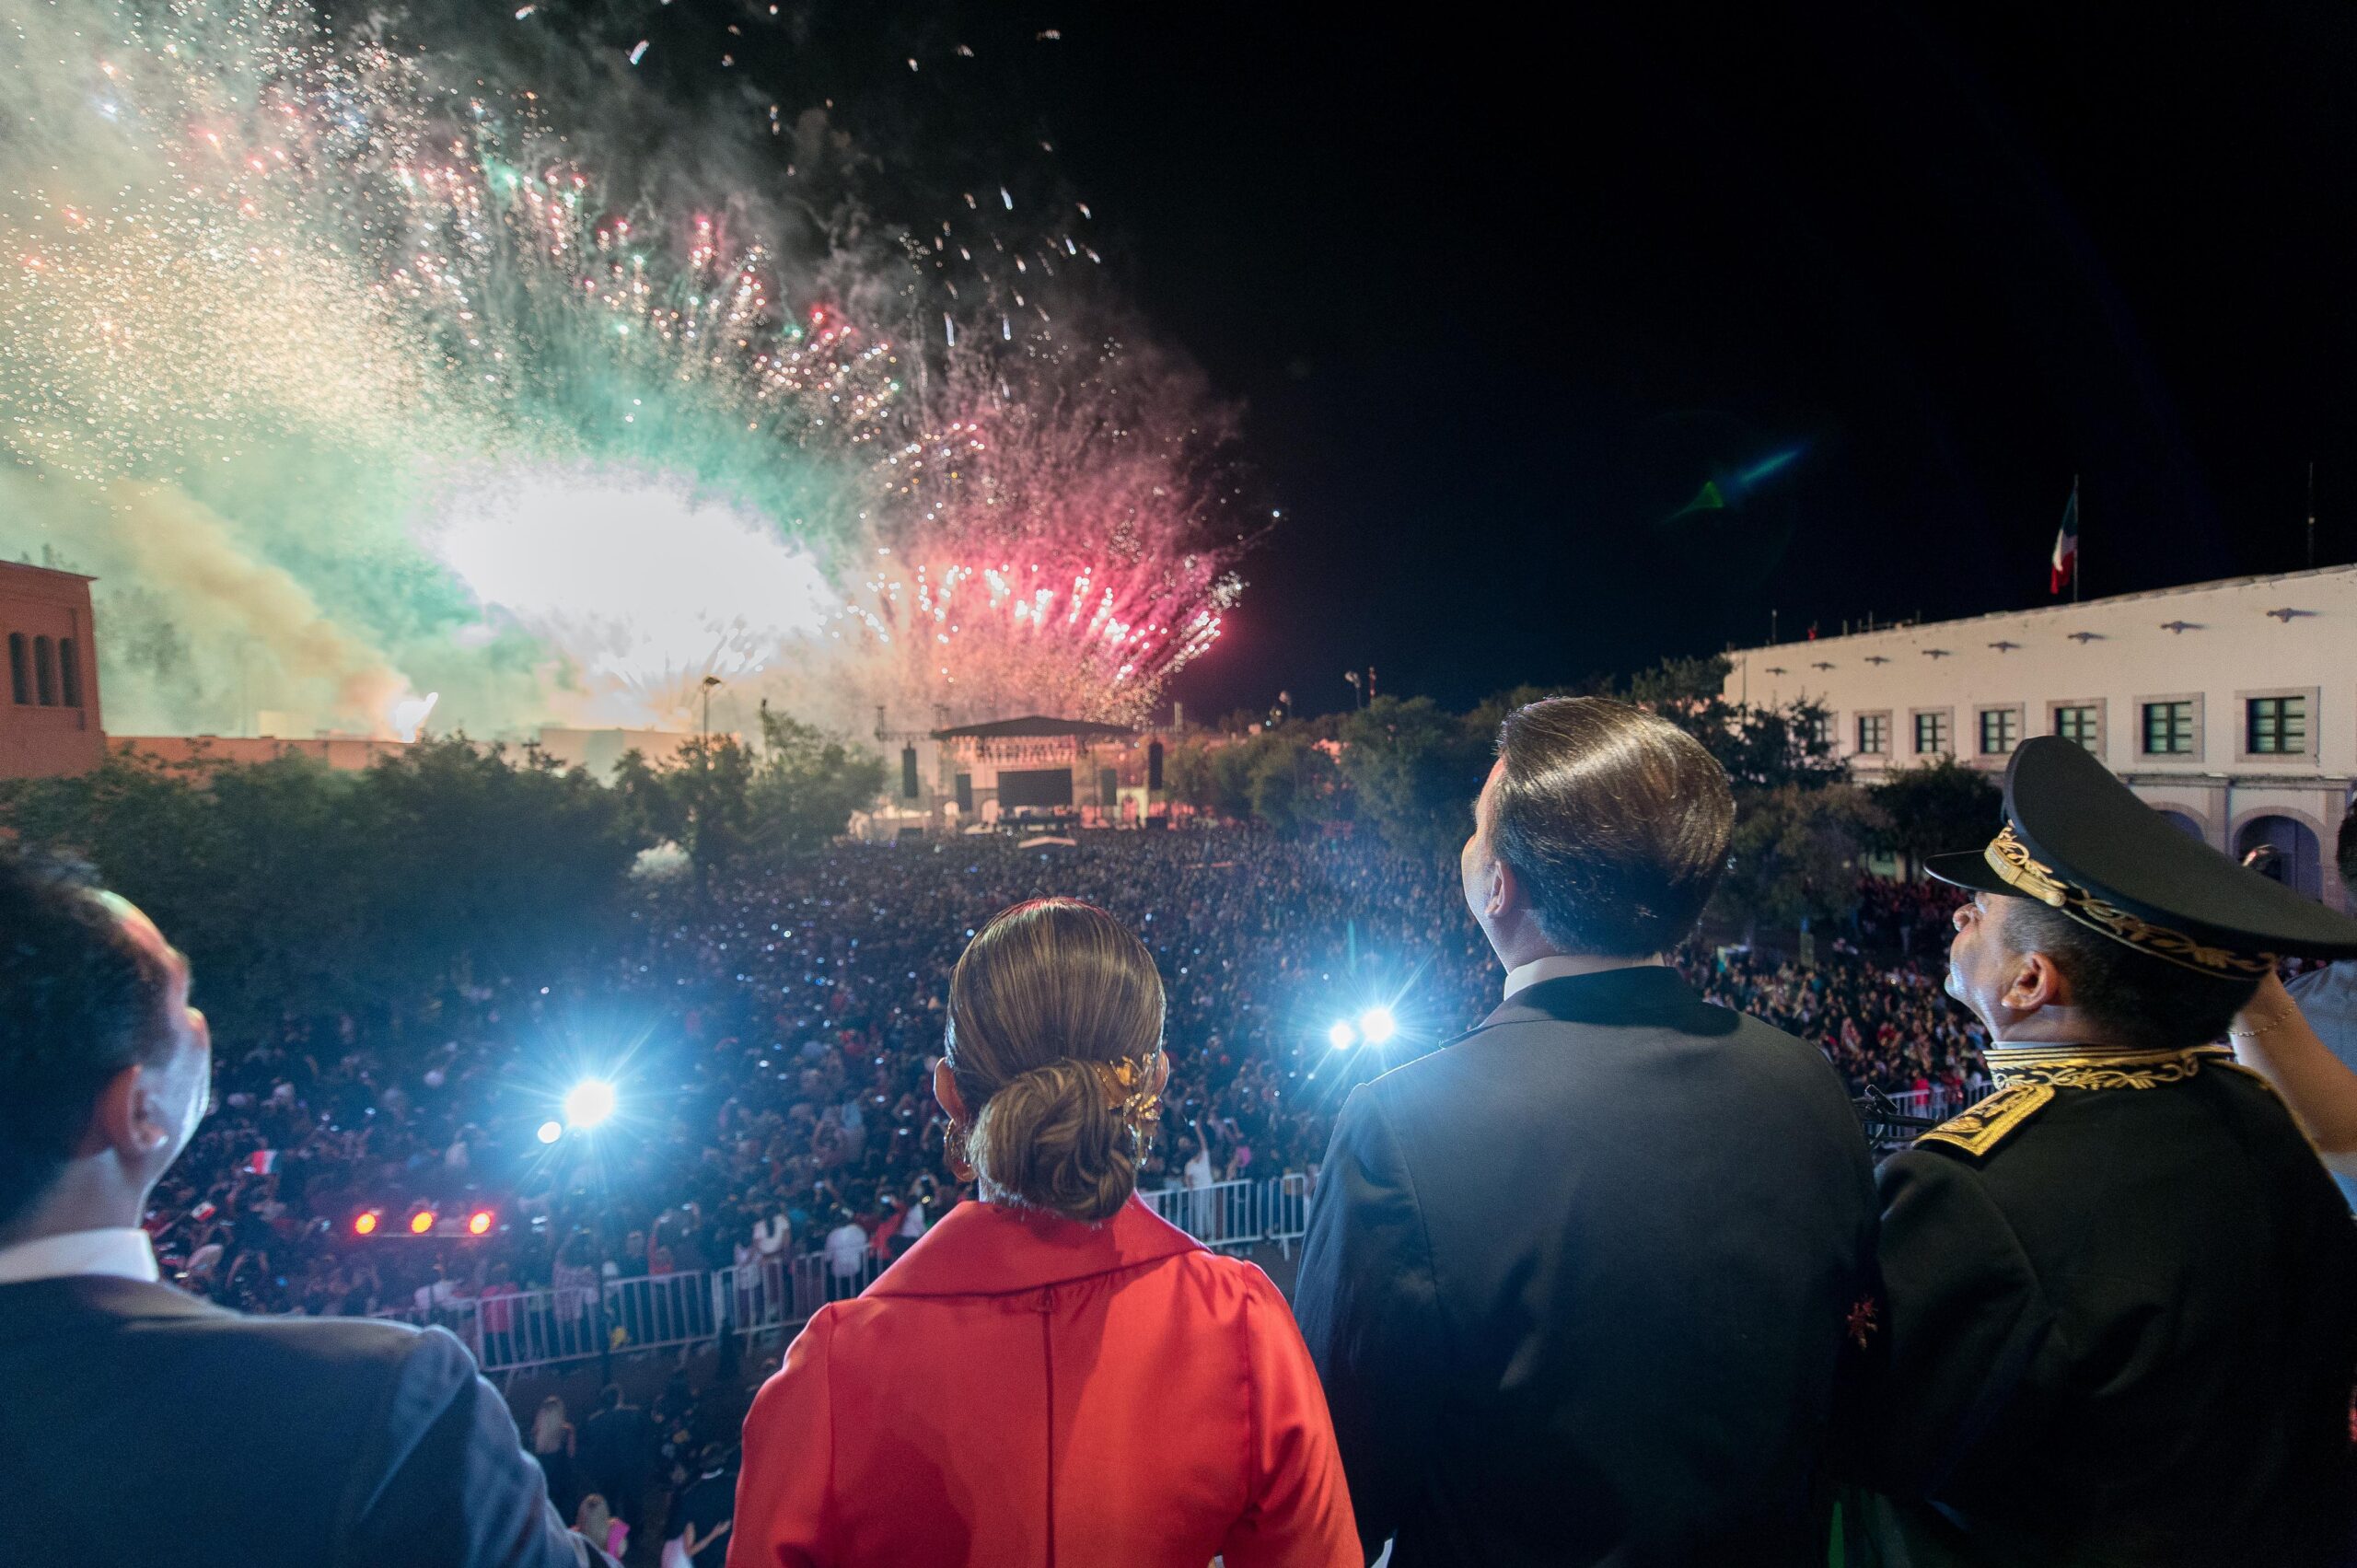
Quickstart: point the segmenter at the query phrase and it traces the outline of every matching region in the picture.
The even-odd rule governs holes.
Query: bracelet
[[[2297,1015],[2296,1010],[2291,1014],[2278,1014],[2270,1016],[2257,1028],[2229,1028],[2227,1032],[2229,1038],[2254,1039],[2271,1032],[2288,1023]]]

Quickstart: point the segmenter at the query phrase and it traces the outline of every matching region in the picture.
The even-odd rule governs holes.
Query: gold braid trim
[[[2202,943],[2185,933],[2145,921],[2058,877],[2051,868],[2035,859],[2015,835],[2010,821],[1983,852],[1991,869],[2015,890],[2055,908],[2078,923],[2137,950],[2212,978],[2261,978],[2274,968],[2273,955],[2245,955]]]
[[[2001,1088],[2032,1086],[2081,1089],[2145,1089],[2189,1080],[2207,1063],[2231,1059],[2231,1052],[2221,1047],[2204,1046],[2187,1050],[2088,1052],[2080,1048],[1991,1047],[1986,1053],[1993,1078]]]

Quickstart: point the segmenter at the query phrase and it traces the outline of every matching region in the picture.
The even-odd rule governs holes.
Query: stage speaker
[[[1148,787],[1150,791],[1158,792],[1164,788],[1164,749],[1160,740],[1150,742],[1147,754]]]
[[[906,799],[916,799],[920,794],[917,752],[911,744],[903,747],[901,757],[901,795]]]
[[[961,772],[955,775],[955,791],[957,807],[961,817],[971,815],[974,809],[974,802],[972,778],[970,773]]]

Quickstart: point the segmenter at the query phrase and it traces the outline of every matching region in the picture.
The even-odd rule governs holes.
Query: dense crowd
[[[841,847],[784,873],[699,889],[677,879],[640,889],[626,938],[581,954],[562,972],[456,982],[399,1030],[293,1006],[276,1039],[217,1040],[219,1110],[156,1196],[158,1250],[192,1288],[249,1310],[345,1314],[723,1266],[824,1249],[853,1265],[896,1256],[956,1197],[927,1073],[941,1046],[947,973],[970,935],[992,912],[1025,898],[1064,892],[1105,906],[1143,935],[1161,964],[1168,990],[1169,1111],[1141,1185],[1148,1189],[1313,1169],[1349,1085],[1471,1024],[1496,998],[1497,970],[1447,866],[1411,864],[1372,842],[1216,832],[1092,834],[1077,844],[979,838],[924,847]],[[1679,959],[1703,993],[1818,1043],[1852,1087],[1969,1093],[1979,1071],[1972,1028],[1938,993],[1949,897],[1922,887],[1870,880],[1855,917],[1823,941],[1811,968],[1699,943]],[[621,1109],[603,1128],[540,1143],[568,1086],[587,1075],[611,1079]],[[485,1237],[411,1237],[405,1221],[418,1203],[448,1217],[488,1208],[495,1222]],[[1379,1047],[1334,1048],[1329,1031],[1376,1005],[1391,1007],[1400,1032]],[[361,1213],[380,1215],[371,1237],[353,1230]]]

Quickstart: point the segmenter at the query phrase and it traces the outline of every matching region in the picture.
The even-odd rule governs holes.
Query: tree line
[[[757,745],[721,736],[693,741],[662,762],[627,753],[610,785],[540,753],[450,738],[423,740],[359,772],[337,772],[296,753],[250,765],[204,760],[170,764],[122,749],[84,775],[0,783],[0,833],[88,862],[113,888],[148,911],[192,960],[205,1009],[226,1032],[273,1032],[287,1007],[342,1013],[396,1030],[448,988],[548,970],[605,949],[642,854],[670,844],[684,854],[682,897],[698,898],[714,877],[750,870],[828,842],[882,789],[884,764],[868,752],[765,707]]]
[[[1173,797],[1196,808],[1295,836],[1360,823],[1410,855],[1453,855],[1471,829],[1471,805],[1494,758],[1498,726],[1513,709],[1550,695],[1608,694],[1659,714],[1696,738],[1727,771],[1738,807],[1727,870],[1713,910],[1721,923],[1746,933],[1843,918],[1854,908],[1863,859],[1874,851],[1894,855],[1905,874],[1930,854],[1983,842],[1999,825],[2000,795],[1986,774],[1946,759],[1896,772],[1870,786],[1860,786],[1834,751],[1829,713],[1811,701],[1759,706],[1725,698],[1726,659],[1672,659],[1623,681],[1592,680],[1569,688],[1520,687],[1459,714],[1422,697],[1381,697],[1354,712],[1306,720],[1232,714],[1214,734],[1180,741],[1168,755],[1166,774]]]

